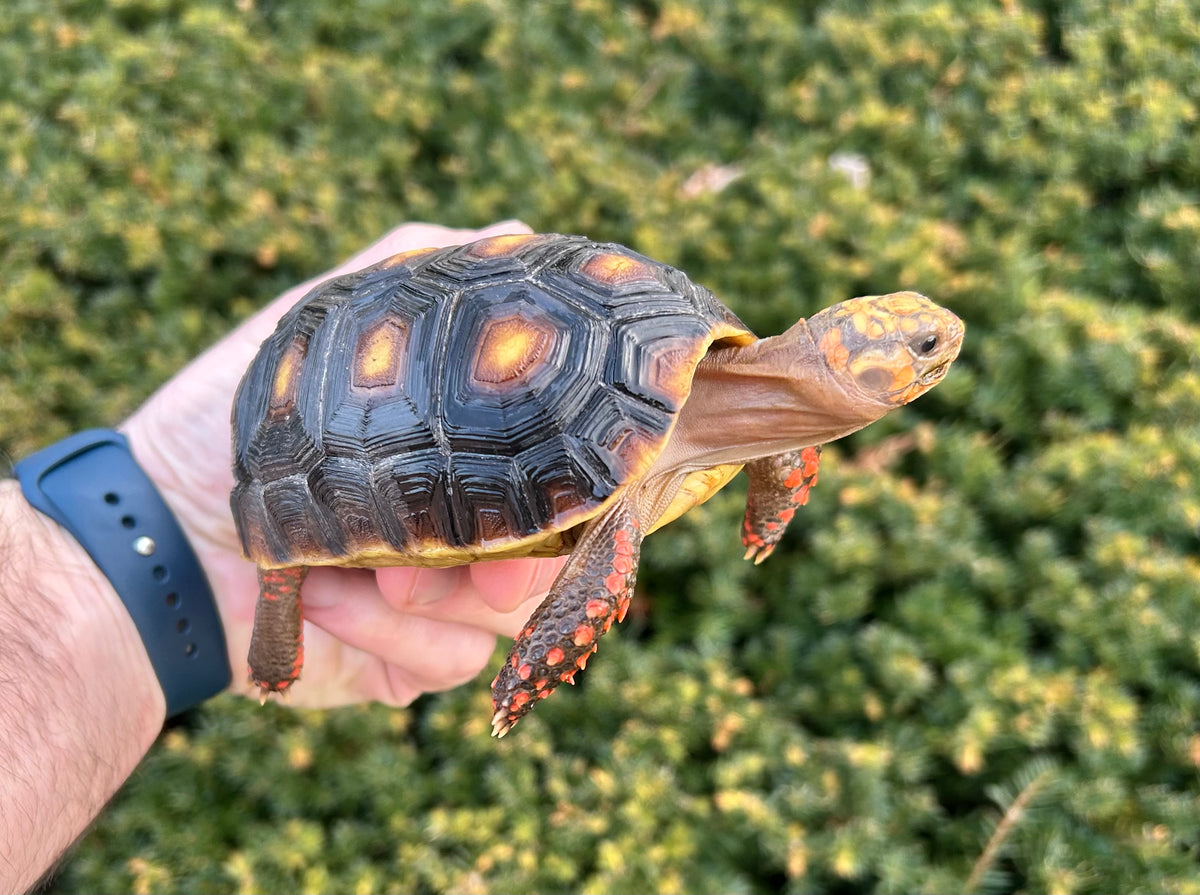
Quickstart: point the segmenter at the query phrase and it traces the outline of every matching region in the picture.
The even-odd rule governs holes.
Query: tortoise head
[[[899,292],[886,295],[855,298],[822,310],[807,321],[810,334],[835,380],[845,389],[890,409],[910,402],[940,382],[959,353],[965,329],[963,322],[953,313],[915,292]]]

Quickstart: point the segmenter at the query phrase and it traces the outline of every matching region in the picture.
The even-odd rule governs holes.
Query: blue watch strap
[[[75,434],[17,463],[14,470],[28,503],[67,529],[109,579],[134,621],[166,697],[168,718],[226,689],[231,678],[224,634],[209,584],[185,534],[153,484],[134,459],[125,436],[112,430],[94,429]]]

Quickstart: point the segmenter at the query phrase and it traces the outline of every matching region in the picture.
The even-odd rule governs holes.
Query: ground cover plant
[[[397,712],[374,707],[307,713],[219,697],[174,724],[50,883],[50,891],[743,892],[1197,892],[1200,408],[1200,115],[1197,8],[1174,0],[708,3],[693,0],[306,4],[262,1],[8,0],[0,20],[0,455],[15,458],[83,426],[115,424],[195,353],[283,288],[324,269],[404,219],[471,226],[515,216],[540,229],[616,240],[688,271],[763,333],[850,295],[916,288],[956,311],[969,325],[962,359],[932,395],[827,451],[820,483],[785,543],[757,570],[742,562],[737,533],[744,488],[736,485],[647,542],[634,610],[575,688],[548,701],[502,744],[489,739],[487,679]]]

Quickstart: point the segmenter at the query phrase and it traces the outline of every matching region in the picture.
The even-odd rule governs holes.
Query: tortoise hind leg
[[[821,446],[818,445],[750,461],[745,467],[750,479],[745,516],[742,531],[742,543],[747,548],[744,559],[753,559],[756,565],[762,562],[774,551],[797,507],[807,503],[810,491],[817,481]]]
[[[283,692],[298,678],[303,662],[303,618],[300,589],[308,570],[306,566],[290,567],[258,570],[260,592],[256,606],[254,624],[248,656],[251,679],[260,689],[261,698],[264,703],[270,692]]]
[[[597,641],[615,623],[624,619],[635,584],[642,532],[632,500],[619,501],[588,526],[542,604],[533,612],[514,644],[493,683],[493,736],[502,737],[542,699],[547,698],[562,681],[574,683],[574,675],[585,667],[588,658],[597,648]]]

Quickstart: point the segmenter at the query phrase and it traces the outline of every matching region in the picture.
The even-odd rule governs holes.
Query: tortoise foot
[[[750,479],[741,542],[747,548],[744,557],[758,565],[770,556],[781,539],[797,508],[807,503],[811,489],[817,482],[821,447],[818,445],[763,458],[749,463],[745,467]]]
[[[631,502],[623,501],[603,515],[587,529],[547,596],[523,627],[492,685],[494,713],[492,720],[492,735],[502,737],[529,711],[563,682],[575,684],[575,677],[598,647],[598,639],[626,615],[633,591],[642,536]]]
[[[273,569],[259,569],[260,594],[256,608],[254,624],[248,656],[251,683],[259,688],[261,703],[273,692],[284,694],[299,676],[303,665],[303,618],[300,591],[308,567],[296,566]]]

